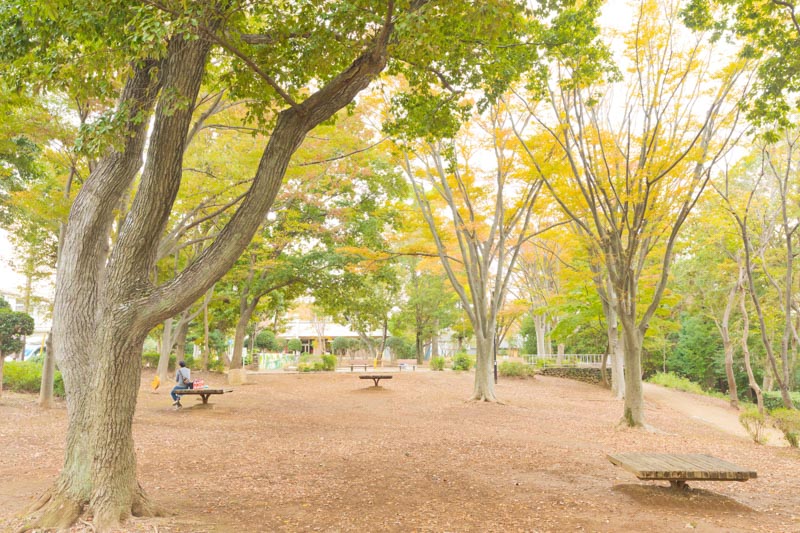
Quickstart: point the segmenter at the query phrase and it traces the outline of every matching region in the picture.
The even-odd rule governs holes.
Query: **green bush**
[[[777,409],[784,408],[783,400],[779,391],[763,392],[763,400],[765,409],[772,411]],[[791,398],[795,406],[800,406],[800,392],[790,392]]]
[[[42,365],[28,361],[23,362],[15,361],[5,362],[4,368],[3,383],[3,388],[17,392],[38,393],[41,387]],[[65,396],[63,380],[61,373],[56,370],[54,381],[54,395],[61,397]]]
[[[430,360],[430,369],[437,371],[443,371],[445,366],[445,357],[432,357]]]
[[[534,368],[522,362],[512,362],[504,361],[499,364],[498,371],[501,376],[510,377],[524,377],[533,376],[535,372]]]
[[[672,373],[663,373],[659,372],[647,379],[649,382],[666,387],[698,394],[704,394],[704,391],[700,385],[685,378]]]
[[[335,371],[338,361],[336,355],[323,355],[321,363],[322,367],[322,370],[329,371]]]
[[[144,367],[155,368],[157,367],[160,355],[157,351],[145,351],[142,355],[142,362]]]
[[[455,354],[452,361],[452,366],[453,370],[462,370],[467,371],[471,369],[474,364],[473,359],[464,352],[460,352]]]
[[[783,433],[790,446],[797,448],[800,441],[800,412],[796,410],[792,410],[782,408],[771,411],[771,415],[773,420],[773,425]]]
[[[219,356],[215,359],[210,359],[208,365],[209,371],[216,372],[224,372],[225,368],[223,357]]]
[[[302,349],[302,341],[299,339],[290,339],[287,343],[287,350],[291,352],[300,352]]]
[[[277,352],[279,349],[279,343],[275,336],[274,332],[267,330],[263,330],[256,336],[255,340],[255,344],[256,348],[270,352]]]
[[[311,363],[300,363],[298,366],[298,371],[303,372],[315,372],[327,370],[326,369],[322,361],[315,361]]]
[[[751,406],[742,412],[739,417],[740,422],[754,441],[759,444],[762,444],[766,442],[766,438],[764,434],[764,430],[766,426],[766,420],[764,415],[758,411],[756,407]]]

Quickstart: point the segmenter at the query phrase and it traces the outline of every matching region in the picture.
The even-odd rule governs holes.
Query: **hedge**
[[[39,393],[41,386],[42,365],[34,362],[26,361],[22,362],[18,361],[10,361],[5,363],[3,377],[3,387],[5,389],[17,392]],[[63,380],[60,372],[56,371],[54,382],[54,395],[61,397],[65,396]]]

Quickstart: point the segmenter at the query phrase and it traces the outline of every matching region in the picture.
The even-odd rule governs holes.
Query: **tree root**
[[[163,517],[169,514],[163,506],[157,504],[147,496],[141,485],[137,483],[131,510],[132,517]]]
[[[21,527],[16,533],[21,533],[38,529],[54,529],[58,530],[67,529],[75,523],[80,517],[84,509],[84,502],[80,502],[65,496],[55,491],[51,490],[43,495],[38,501],[33,504],[30,513],[42,510],[42,514],[27,524]]]
[[[162,517],[168,515],[166,509],[152,501],[146,494],[141,486],[137,483],[130,508],[120,512],[119,509],[91,508],[87,502],[75,500],[65,496],[56,489],[52,488],[46,492],[26,510],[27,515],[40,514],[18,529],[16,533],[22,533],[40,529],[67,530],[78,522],[94,531],[110,531],[117,530],[120,524],[130,516],[139,517]]]
[[[481,394],[479,395],[477,394],[470,397],[468,401],[473,402],[484,402],[502,404],[495,396],[488,396],[485,394]]]

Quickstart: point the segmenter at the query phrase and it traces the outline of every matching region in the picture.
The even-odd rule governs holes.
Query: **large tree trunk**
[[[635,318],[626,316],[620,313],[621,320],[623,324],[622,328],[624,349],[625,381],[624,420],[628,426],[635,427],[644,426],[644,406],[642,380],[641,361],[642,338],[635,323]]]
[[[96,433],[103,412],[112,410],[109,405],[95,403],[93,375],[98,368],[100,359],[113,359],[120,354],[114,353],[115,345],[102,345],[99,337],[101,312],[100,299],[103,295],[105,278],[101,273],[107,261],[109,231],[116,201],[134,177],[141,165],[141,151],[145,136],[145,120],[136,125],[129,124],[129,135],[124,152],[112,152],[98,164],[73,203],[64,237],[64,244],[57,277],[53,316],[53,352],[58,359],[67,393],[68,428],[63,469],[53,488],[40,501],[37,507],[46,506],[43,515],[29,527],[66,528],[76,520],[85,505],[89,505],[101,523],[112,518],[105,508],[94,508],[90,503],[95,493],[118,494],[116,490],[93,478],[94,444],[100,442]],[[150,76],[158,66],[155,62],[146,62],[136,69],[123,90],[122,102],[133,107],[132,112],[147,112],[155,100],[156,90]],[[130,429],[117,435],[123,448]],[[124,396],[132,384],[121,385],[120,396]],[[130,514],[134,502],[131,498],[126,503]],[[118,514],[113,519],[116,524],[125,514]],[[96,454],[106,456],[104,450]],[[136,482],[134,478],[123,482]],[[130,335],[126,330],[123,339]],[[134,383],[138,386],[139,376]]]
[[[477,328],[475,334],[477,354],[476,361],[476,372],[473,395],[471,399],[481,401],[497,401],[494,384],[493,371],[493,338],[488,338]],[[489,331],[494,331],[493,326]]]

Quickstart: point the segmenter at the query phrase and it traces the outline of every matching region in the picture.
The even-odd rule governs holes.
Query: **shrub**
[[[437,371],[443,371],[445,366],[445,357],[432,357],[430,360],[430,369]]]
[[[704,394],[702,387],[700,385],[685,378],[672,373],[663,373],[659,372],[647,379],[649,382],[663,386],[697,394]]]
[[[764,407],[769,411],[784,408],[783,400],[779,391],[763,392]],[[800,392],[790,392],[791,399],[796,406],[800,405]]]
[[[742,412],[739,417],[740,422],[754,441],[759,444],[766,442],[766,436],[763,434],[766,424],[765,416],[759,412],[757,408],[751,406]]]
[[[453,370],[462,370],[467,371],[471,369],[474,363],[474,362],[470,356],[463,352],[459,352],[454,355],[452,362],[452,366]]]
[[[270,352],[275,352],[279,350],[279,344],[273,332],[268,330],[262,330],[255,338],[255,344],[256,348]]]
[[[291,352],[300,352],[302,349],[302,341],[299,339],[294,338],[296,339],[290,339],[287,343],[287,350]]]
[[[217,358],[209,360],[208,367],[209,371],[216,372],[224,372],[225,367],[223,359],[220,355]]]
[[[329,371],[334,371],[337,365],[337,357],[334,355],[323,355],[321,364],[322,366],[322,370]]]
[[[800,412],[783,408],[774,410],[770,413],[773,419],[773,425],[783,433],[790,446],[797,448],[800,441]]]
[[[328,370],[325,367],[325,363],[321,361],[315,361],[311,363],[300,363],[297,368],[299,372],[316,372]],[[334,358],[334,369],[335,367],[335,356],[329,356]]]
[[[501,376],[512,377],[524,377],[533,376],[535,372],[533,367],[521,362],[512,362],[504,361],[499,364],[498,371]]]
[[[144,367],[155,368],[157,367],[160,355],[157,351],[145,351],[142,355],[142,362]]]
[[[3,387],[16,392],[39,393],[41,386],[41,381],[42,365],[28,361],[22,362],[16,361],[11,361],[4,364]],[[56,370],[54,381],[54,395],[61,397],[65,396],[63,380],[61,373]]]

